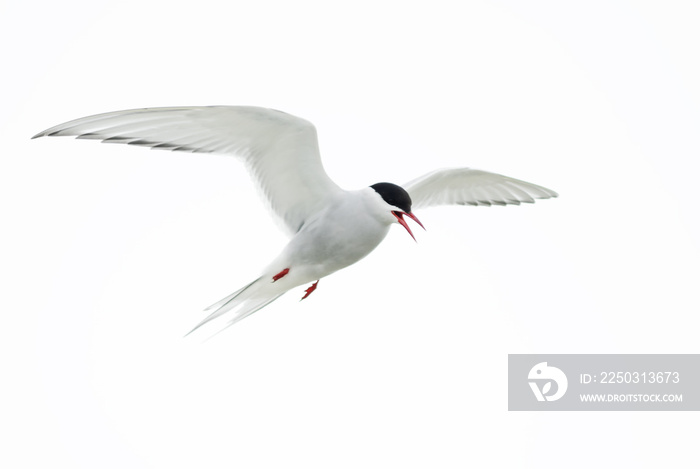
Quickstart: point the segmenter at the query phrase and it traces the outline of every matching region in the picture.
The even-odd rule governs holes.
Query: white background
[[[370,2],[258,1],[254,2],[64,1],[14,1],[0,3],[0,47],[2,51],[2,270],[0,467],[23,468],[522,467],[697,467],[696,413],[516,413],[507,411],[507,353],[697,353],[700,218],[697,204],[700,109],[700,15],[695,2]],[[437,167],[468,166],[494,171],[553,188],[561,197],[530,206],[482,208],[448,207],[416,212],[428,231],[416,230],[417,244],[398,226],[366,260],[321,281],[318,290],[301,304],[302,287],[209,341],[181,338],[202,316],[201,309],[253,279],[286,242],[258,201],[243,167],[233,158],[160,152],[67,139],[28,139],[35,133],[72,118],[141,106],[244,104],[274,107],[315,122],[327,172],[342,186],[355,189],[386,180],[400,184]]]

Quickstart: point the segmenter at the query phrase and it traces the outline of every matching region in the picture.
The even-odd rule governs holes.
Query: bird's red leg
[[[288,274],[290,269],[289,268],[285,268],[277,274],[273,276],[273,282],[275,282],[283,277]]]
[[[305,295],[300,299],[302,300],[308,297],[317,287],[317,285],[319,281],[317,279],[317,281],[313,283],[310,287],[305,290]]]

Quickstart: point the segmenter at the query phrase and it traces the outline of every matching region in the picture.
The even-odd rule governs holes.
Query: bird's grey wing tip
[[[63,132],[68,129],[57,129],[56,127],[52,127],[36,134],[30,139],[34,139],[46,136],[58,136],[67,135],[65,134],[60,132]]]

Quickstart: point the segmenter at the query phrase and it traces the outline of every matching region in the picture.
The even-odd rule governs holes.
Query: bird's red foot
[[[317,281],[310,286],[310,287],[305,290],[305,294],[301,299],[301,300],[305,299],[317,288],[318,280]]]
[[[285,268],[284,270],[273,276],[273,282],[275,282],[283,277],[288,274],[290,270],[289,268]]]

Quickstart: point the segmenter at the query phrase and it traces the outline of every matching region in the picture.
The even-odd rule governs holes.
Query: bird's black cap
[[[383,198],[383,200],[389,204],[399,208],[407,213],[411,213],[411,208],[412,202],[410,197],[406,190],[399,186],[391,183],[381,182],[369,186],[373,189]]]

